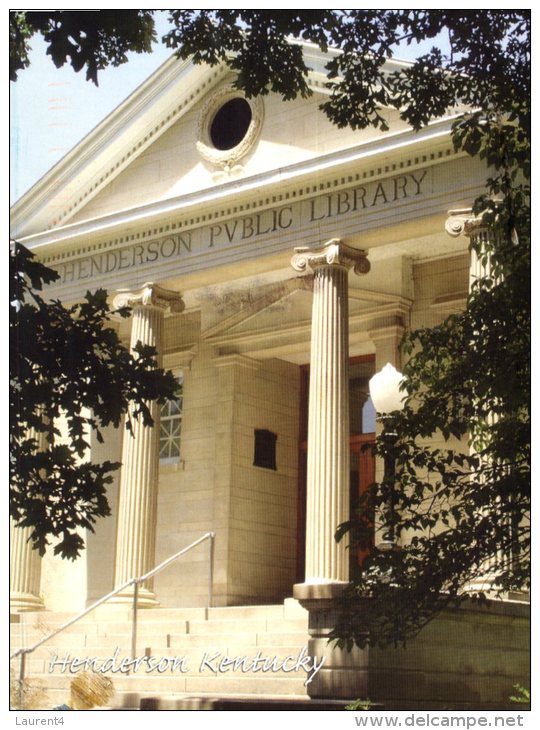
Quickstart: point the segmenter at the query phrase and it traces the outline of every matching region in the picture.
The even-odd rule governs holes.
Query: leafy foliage
[[[278,12],[270,10],[172,10],[169,15],[174,27],[163,39],[170,48],[177,48],[182,59],[192,56],[195,62],[214,65],[225,61],[237,74],[236,85],[244,91],[248,97],[267,94],[271,91],[280,94],[285,99],[291,99],[299,95],[306,97],[311,93],[306,80],[308,69],[305,63],[301,46],[287,41],[290,35],[316,44],[326,51],[328,46],[328,31],[337,21],[337,17],[333,11],[305,10],[282,10]]]
[[[103,442],[101,430],[108,425],[119,426],[127,413],[127,428],[131,429],[131,419],[141,418],[144,425],[153,425],[148,402],[154,399],[161,403],[173,396],[176,383],[173,375],[156,367],[155,349],[138,344],[135,356],[123,346],[115,330],[107,325],[112,316],[105,291],[88,292],[82,303],[66,308],[58,300],[46,301],[38,292],[58,278],[56,272],[44,266],[23,246],[15,244],[10,255],[10,512],[17,525],[30,527],[32,543],[42,555],[51,537],[55,540],[55,551],[64,557],[76,558],[84,544],[78,528],[92,529],[96,519],[111,514],[105,492],[114,471],[121,465],[108,461],[98,464],[85,461],[92,430],[98,441]],[[129,317],[130,309],[124,308],[115,312],[122,317]],[[65,423],[63,435],[59,428],[60,418]]]
[[[367,711],[372,708],[373,704],[369,698],[364,699],[358,699],[345,706],[345,710],[354,711],[363,710]]]
[[[530,705],[530,690],[518,684],[517,684],[512,687],[515,691],[515,695],[510,696],[510,701],[514,703],[521,704],[525,704]]]
[[[311,93],[307,81],[308,70],[298,45],[284,42],[287,36],[317,45],[324,51],[332,49],[326,67],[331,98],[321,106],[331,121],[341,127],[363,128],[373,126],[387,130],[385,107],[399,109],[401,118],[416,130],[453,108],[508,109],[515,103],[516,90],[527,93],[529,76],[527,50],[530,19],[527,11],[469,10],[357,10],[325,11],[313,10],[269,11],[247,10],[176,10],[169,13],[174,28],[163,40],[183,58],[193,55],[195,62],[214,64],[226,61],[238,74],[236,84],[248,97],[275,92],[287,99]],[[411,64],[393,72],[386,69],[386,63],[404,43],[408,45],[434,39],[434,47]],[[441,38],[448,39],[450,54],[444,54],[437,46]]]
[[[370,511],[379,510],[387,522],[390,517],[385,507],[392,498],[398,517],[394,526],[404,537],[402,547],[386,552],[374,550],[365,562],[360,577],[343,598],[343,613],[332,635],[341,645],[402,643],[414,635],[440,611],[468,599],[483,602],[487,595],[528,589],[530,574],[530,224],[528,84],[503,94],[501,89],[511,89],[510,79],[494,76],[492,96],[485,81],[483,110],[461,115],[453,127],[454,146],[487,162],[487,192],[476,201],[473,209],[489,239],[471,237],[471,247],[484,265],[484,274],[472,285],[465,310],[449,317],[437,327],[410,332],[404,342],[407,401],[404,412],[393,414],[385,428],[401,436],[395,447],[382,437],[375,450],[383,456],[392,447],[398,478],[370,486],[356,519],[339,527],[338,540],[348,533],[352,544],[365,545]],[[516,39],[510,34],[495,72],[512,73],[505,60],[509,48],[516,48]],[[528,50],[525,36],[520,40],[522,56],[511,61],[525,69]],[[494,583],[486,582],[486,575],[497,576]],[[434,438],[444,443],[441,447],[433,445]]]
[[[41,34],[48,45],[48,52],[57,68],[62,66],[69,60],[76,73],[86,66],[86,78],[98,84],[98,71],[109,65],[118,66],[128,61],[127,52],[149,52],[156,38],[152,10],[110,10],[90,11],[58,11],[54,12],[40,11],[10,11],[10,80],[16,80],[18,72],[29,65],[30,38],[36,33]]]

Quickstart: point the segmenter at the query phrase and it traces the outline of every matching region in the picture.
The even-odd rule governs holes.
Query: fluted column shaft
[[[131,578],[139,576],[155,567],[155,553],[159,459],[159,406],[155,401],[148,404],[154,423],[153,429],[145,426],[138,420],[132,420],[132,435],[126,432],[124,437],[119,498],[115,568],[115,586],[119,586]],[[155,347],[157,351],[158,365],[161,366],[164,311],[169,306],[176,311],[182,311],[181,297],[176,293],[164,290],[152,284],[146,284],[141,291],[133,293],[125,292],[116,297],[114,306],[119,307],[127,305],[133,307],[131,338],[132,351],[138,342]],[[139,589],[139,602],[140,606],[156,604],[156,600],[150,580]],[[132,588],[116,597],[116,601],[131,600]]]
[[[29,538],[32,529],[28,527],[18,527],[10,518],[10,611],[15,612],[44,609],[44,605],[40,595],[41,569],[41,557],[37,550],[33,549],[32,544]]]
[[[34,610],[39,610],[44,608],[43,600],[40,596],[41,586],[41,557],[36,549],[32,548],[32,543],[29,539],[32,529],[28,527],[19,527],[10,517],[10,611],[15,612]],[[33,438],[38,442],[37,451],[45,450],[47,444],[45,433],[31,429],[28,435],[29,438]]]
[[[338,525],[348,519],[349,495],[349,401],[348,308],[348,271],[353,265],[358,273],[365,273],[370,269],[365,252],[350,248],[334,238],[319,249],[297,249],[291,265],[300,272],[309,266],[314,272],[310,371],[308,438],[306,530],[306,583],[340,583],[348,580],[348,557],[344,543],[337,543],[333,536]]]
[[[485,225],[480,217],[474,216],[471,209],[449,210],[449,217],[445,223],[446,232],[455,237],[464,235],[471,240],[469,270],[469,293],[485,277],[491,277],[492,270],[490,255],[490,250],[493,232]],[[493,567],[503,562],[504,557],[500,551],[498,556],[494,556],[482,566],[483,574],[477,577],[469,586],[472,590],[486,590],[497,577]],[[471,434],[469,452],[473,455],[478,455],[475,446],[477,433],[473,427]],[[493,424],[495,417],[491,412],[487,417],[487,423]],[[480,460],[487,466],[489,459],[485,456],[480,456]]]
[[[306,581],[347,581],[346,556],[344,544],[337,544],[333,537],[337,526],[348,518],[349,446],[348,359],[347,323],[348,319],[348,273],[346,269],[334,265],[317,267],[314,276],[314,297],[313,306],[309,403],[307,480],[309,485],[307,498]]]

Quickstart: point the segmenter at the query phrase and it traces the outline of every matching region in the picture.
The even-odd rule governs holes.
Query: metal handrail
[[[21,693],[23,688],[26,655],[31,653],[52,638],[56,636],[102,604],[125,589],[132,585],[134,586],[133,601],[132,634],[131,648],[132,658],[136,659],[137,617],[138,608],[137,603],[139,585],[160,572],[177,559],[208,539],[210,541],[208,592],[208,608],[212,605],[214,549],[215,532],[208,532],[186,547],[174,554],[142,576],[132,578],[99,599],[87,608],[30,647],[22,647],[10,656],[10,661],[20,655],[19,685]]]

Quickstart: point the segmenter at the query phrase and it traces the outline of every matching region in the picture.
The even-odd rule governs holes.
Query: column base
[[[142,587],[139,587],[137,602],[137,608],[155,608],[159,606],[159,603],[154,592]],[[111,605],[133,605],[133,588],[129,587],[111,598],[106,602]]]
[[[10,595],[10,613],[16,613],[30,611],[37,611],[44,610],[45,608],[43,600],[39,597],[29,593],[18,593]]]
[[[349,583],[345,581],[336,581],[332,582],[312,582],[293,585],[293,596],[309,613],[309,626],[308,655],[324,661],[322,667],[307,686],[308,695],[313,699],[335,699],[352,700],[368,696],[368,669],[369,649],[360,650],[356,646],[350,651],[339,648],[328,640],[330,633],[336,625],[339,612],[338,600]]]
[[[340,596],[349,584],[349,581],[326,581],[314,579],[311,581],[293,585],[293,597],[299,601],[302,605],[310,601],[315,601],[319,602],[324,600],[332,602]],[[303,606],[306,608],[309,610],[309,606]]]

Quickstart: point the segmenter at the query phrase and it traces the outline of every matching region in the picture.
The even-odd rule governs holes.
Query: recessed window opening
[[[210,136],[212,143],[217,150],[228,150],[237,146],[244,138],[249,128],[252,118],[252,112],[249,103],[244,99],[240,97],[236,97],[226,102],[217,112],[210,126]]]
[[[180,449],[183,411],[183,375],[177,377],[178,383],[174,400],[169,400],[161,406],[160,419],[160,464],[173,463],[178,463],[180,459]]]
[[[265,429],[255,429],[254,433],[255,437],[254,448],[254,461],[252,465],[273,470],[277,470],[276,459],[276,447],[277,435],[270,431]]]

